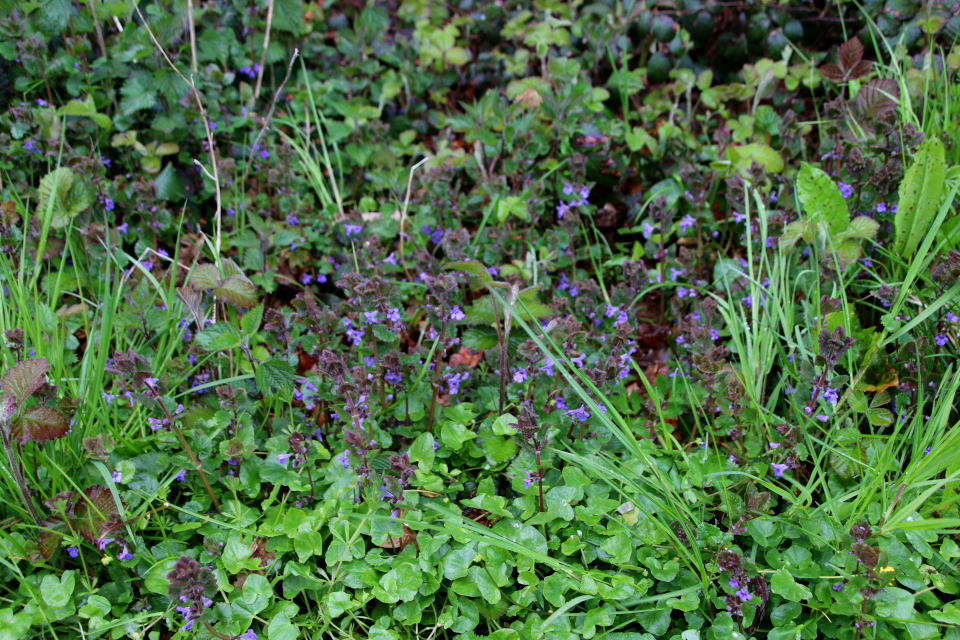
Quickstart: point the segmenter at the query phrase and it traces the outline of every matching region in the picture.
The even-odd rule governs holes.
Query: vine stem
[[[177,436],[185,452],[199,474],[204,485],[218,513],[222,515],[222,510],[219,502],[203,470],[200,462],[187,442],[180,429],[177,425],[174,416],[169,412],[164,404],[160,399],[160,395],[156,387],[148,382],[146,382],[147,386],[156,397],[157,402],[160,406],[173,431]]]

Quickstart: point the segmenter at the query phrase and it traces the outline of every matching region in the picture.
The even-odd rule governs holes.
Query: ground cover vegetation
[[[0,437],[0,639],[51,638],[288,640],[329,638],[668,639],[960,638],[958,358],[960,335],[960,125],[960,8],[944,1],[728,2],[697,0],[302,2],[298,0],[0,1]]]

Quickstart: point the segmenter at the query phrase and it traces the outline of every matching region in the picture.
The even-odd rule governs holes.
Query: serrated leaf
[[[264,311],[263,305],[258,305],[243,315],[240,320],[241,329],[247,335],[252,337],[259,329],[262,319]]]
[[[75,182],[75,173],[68,167],[59,167],[49,173],[41,179],[38,189],[38,198],[37,213],[41,220],[45,219],[49,211],[52,226],[58,229],[62,228],[74,217],[89,207],[92,201],[89,191],[82,185]]]
[[[50,368],[46,358],[35,358],[19,362],[6,373],[0,381],[0,386],[6,394],[10,394],[17,399],[18,404],[22,404],[25,400],[44,384],[46,374]]]
[[[49,518],[41,524],[41,529],[38,540],[39,551],[44,558],[49,560],[58,546],[62,538],[62,532],[67,532],[67,524],[61,519],[57,517],[55,518]]]
[[[839,47],[838,54],[838,59],[842,68],[847,75],[861,62],[863,55],[863,47],[857,36],[845,42]]]
[[[69,431],[69,421],[60,411],[46,406],[38,406],[30,409],[11,423],[11,438],[22,444],[32,441],[37,442],[43,442],[60,438]]]
[[[825,224],[830,235],[838,234],[845,230],[849,223],[849,212],[845,201],[840,193],[839,188],[826,173],[803,162],[797,181],[797,187],[798,195],[809,220]]]
[[[866,82],[859,90],[852,103],[854,112],[858,118],[868,124],[882,114],[896,110],[900,95],[899,86],[895,80],[887,78],[875,78]]]
[[[78,497],[74,509],[74,516],[72,523],[74,527],[88,542],[95,543],[101,534],[100,530],[103,524],[119,517],[119,510],[109,489],[102,485],[95,485],[83,491],[83,496]]]
[[[292,388],[295,371],[286,361],[272,359],[258,364],[255,375],[257,387],[263,395],[270,397],[275,396]]]
[[[895,251],[904,259],[913,259],[915,251],[937,212],[945,181],[946,171],[944,147],[938,138],[930,137],[922,144],[900,185],[898,208],[895,219]]]
[[[770,587],[773,592],[782,596],[787,600],[795,602],[800,602],[806,600],[812,597],[812,592],[806,587],[798,583],[788,571],[781,569],[774,573],[770,582]]]
[[[200,264],[195,266],[189,277],[190,284],[199,289],[211,289],[219,285],[220,278],[220,274],[216,266],[212,264]]]
[[[211,352],[227,350],[240,346],[242,337],[238,330],[228,322],[224,321],[213,324],[206,328],[196,336],[196,341],[199,346],[205,350]]]
[[[793,248],[804,236],[805,229],[808,224],[803,221],[798,220],[788,224],[784,231],[780,237],[779,244],[781,251],[786,252]]]
[[[849,226],[844,235],[848,238],[871,239],[875,237],[879,228],[879,222],[867,216],[858,216],[851,221]]]
[[[493,327],[480,325],[467,328],[461,337],[461,341],[464,346],[475,351],[479,351],[492,348],[498,345],[498,337],[497,332]]]
[[[837,83],[843,82],[844,78],[844,72],[840,67],[832,63],[827,63],[818,68],[818,70],[823,77],[832,82]]]
[[[239,308],[249,308],[253,306],[257,303],[256,287],[249,279],[242,275],[225,278],[219,287],[214,288],[213,292],[216,298],[224,300]]]
[[[838,255],[845,264],[852,264],[858,260],[862,254],[862,248],[859,242],[854,240],[846,240],[835,246]]]

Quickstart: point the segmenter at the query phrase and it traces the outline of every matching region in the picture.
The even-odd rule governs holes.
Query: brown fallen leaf
[[[466,365],[472,368],[476,367],[482,358],[483,350],[475,352],[463,345],[461,349],[450,357],[449,362],[452,365]]]
[[[889,368],[884,372],[882,381],[876,385],[864,385],[862,389],[865,392],[873,392],[880,393],[891,387],[899,385],[899,376],[897,371],[893,368]]]
[[[419,556],[419,546],[417,542],[417,533],[408,528],[406,524],[402,524],[402,538],[388,536],[386,540],[378,545],[380,548],[391,549],[401,551],[408,545],[413,544],[417,551],[417,556]],[[401,518],[403,512],[401,512]]]

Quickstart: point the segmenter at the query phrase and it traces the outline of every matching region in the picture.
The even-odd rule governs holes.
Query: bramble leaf
[[[43,442],[60,438],[69,432],[69,421],[60,411],[46,406],[35,406],[13,421],[11,425],[11,435],[12,439],[22,444],[32,441],[37,442]]]
[[[49,369],[49,364],[45,358],[36,358],[22,361],[18,363],[6,373],[0,381],[0,385],[5,393],[13,395],[17,400],[18,404],[22,404],[31,395],[45,383],[45,376]]]

